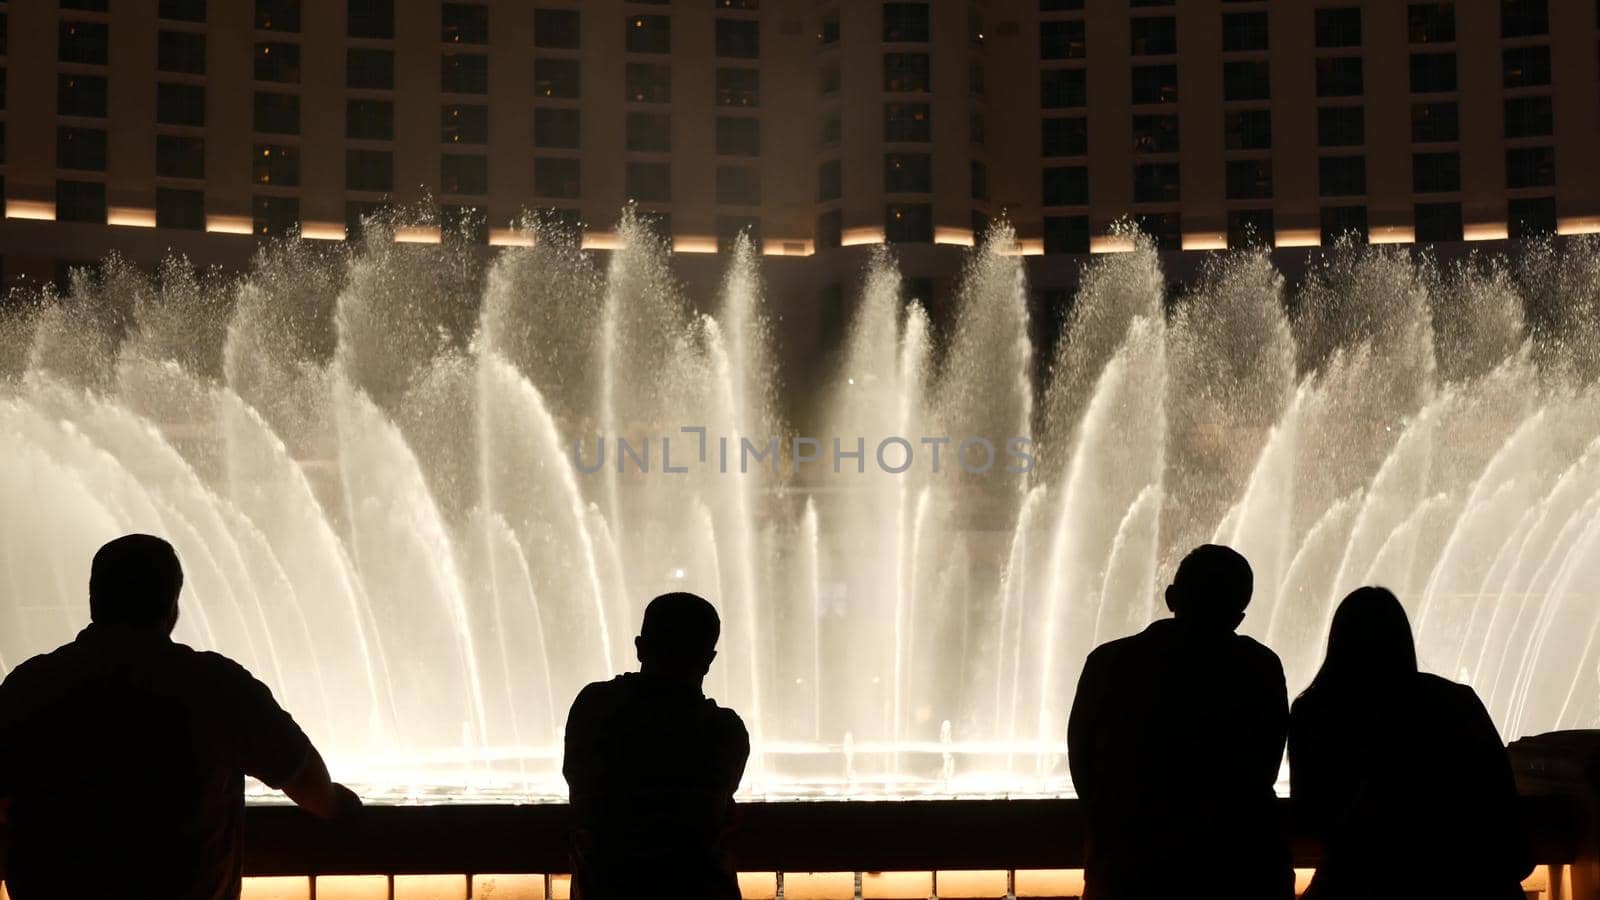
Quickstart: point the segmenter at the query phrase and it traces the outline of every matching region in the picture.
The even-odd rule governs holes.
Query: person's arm
[[[281,791],[298,806],[320,819],[334,819],[362,806],[361,800],[355,793],[343,785],[332,780],[323,758],[314,747],[310,747],[298,772],[281,786]]]
[[[1098,762],[1096,738],[1101,732],[1101,709],[1104,690],[1102,683],[1103,653],[1093,652],[1087,659],[1081,675],[1069,716],[1068,727],[1068,763],[1075,791],[1080,798],[1088,800],[1097,786]]]
[[[236,664],[228,663],[238,680],[233,700],[237,760],[242,770],[268,786],[282,791],[297,805],[318,818],[331,819],[360,807],[361,801],[352,791],[331,779],[324,759],[292,717],[276,701],[269,688]]]
[[[1259,724],[1261,729],[1260,756],[1256,757],[1254,775],[1268,785],[1276,784],[1284,758],[1289,729],[1289,705],[1287,696],[1286,679],[1281,662],[1275,654],[1267,651],[1270,663],[1266,668],[1269,674],[1263,683],[1265,692],[1263,696]]]
[[[1466,727],[1467,738],[1462,749],[1472,760],[1471,775],[1479,784],[1468,789],[1481,789],[1485,807],[1481,811],[1485,825],[1486,853],[1499,855],[1507,878],[1522,881],[1534,870],[1536,861],[1524,824],[1519,794],[1509,756],[1491,716],[1471,687],[1457,684],[1456,688]]]

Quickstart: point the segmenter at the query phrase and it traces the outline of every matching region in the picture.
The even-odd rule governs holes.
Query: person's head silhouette
[[[1406,611],[1396,596],[1386,588],[1369,586],[1358,589],[1344,598],[1337,609],[1331,623],[1325,659],[1310,688],[1378,686],[1418,673],[1418,663],[1412,631]]]
[[[700,684],[716,655],[716,645],[720,635],[720,619],[714,607],[702,597],[685,591],[659,595],[646,606],[640,635],[634,640],[642,672]]]
[[[178,599],[183,583],[183,571],[174,549],[166,540],[146,534],[128,534],[108,542],[97,551],[92,562],[89,587],[91,620],[96,623],[121,625],[160,630],[170,635],[178,620]]]
[[[1253,574],[1248,562],[1242,555],[1228,547],[1208,544],[1195,548],[1181,562],[1171,584],[1166,590],[1166,604],[1179,620],[1211,628],[1232,631],[1242,622],[1253,591]]]

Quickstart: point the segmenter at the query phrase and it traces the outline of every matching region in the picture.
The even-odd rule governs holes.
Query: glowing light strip
[[[763,254],[773,256],[810,256],[814,254],[814,242],[810,240],[793,240],[769,238],[763,241]]]
[[[5,218],[47,221],[53,221],[56,217],[56,208],[53,201],[37,201],[13,199],[7,199],[5,203]]]
[[[309,222],[302,222],[301,233],[303,238],[313,240],[342,241],[346,239],[346,228],[342,223],[326,222]]]
[[[1463,231],[1463,237],[1465,241],[1506,240],[1509,235],[1507,224],[1502,222],[1496,223],[1477,223],[1467,224]]]
[[[1557,219],[1557,233],[1561,235],[1575,235],[1600,233],[1600,216],[1591,216],[1587,217],[1570,217]]]
[[[1390,244],[1415,243],[1415,230],[1413,226],[1385,226],[1369,230],[1369,244]]]
[[[1218,251],[1227,249],[1227,237],[1225,233],[1217,232],[1187,232],[1182,235],[1181,249],[1185,251]]]
[[[393,240],[397,243],[437,244],[441,242],[439,226],[414,226],[400,226],[395,229]]]
[[[1004,870],[941,870],[936,873],[938,895],[942,897],[970,898],[989,897],[1004,897],[1007,892],[1008,871]]]
[[[251,218],[246,216],[216,215],[206,215],[206,231],[210,233],[243,234],[253,234],[253,222]]]
[[[677,253],[694,253],[713,254],[718,251],[718,245],[715,237],[699,236],[678,236],[673,239],[673,251]]]
[[[490,230],[489,241],[490,246],[507,246],[530,247],[535,245],[534,237],[530,233],[514,228],[499,228]]]
[[[1135,247],[1135,242],[1131,236],[1123,234],[1104,234],[1091,236],[1090,241],[1090,253],[1112,253],[1131,252]]]
[[[924,900],[932,895],[934,886],[932,872],[897,871],[893,872],[865,872],[861,873],[863,900]]]
[[[109,207],[107,213],[107,224],[114,226],[153,228],[156,224],[156,217],[153,209],[133,207]]]
[[[947,227],[936,227],[934,234],[934,243],[939,244],[971,247],[975,245],[975,237],[973,231],[969,228]]]
[[[1284,248],[1305,247],[1317,247],[1321,245],[1321,234],[1319,229],[1286,229],[1276,233],[1275,246]]]
[[[841,246],[857,246],[883,243],[885,239],[883,228],[869,226],[852,228],[843,230],[840,242]]]
[[[621,240],[615,232],[595,231],[584,231],[581,242],[581,249],[588,250],[615,250],[621,247]]]

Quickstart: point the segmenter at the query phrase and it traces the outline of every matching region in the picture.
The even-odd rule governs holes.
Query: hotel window
[[[346,138],[358,140],[392,140],[394,112],[393,103],[387,100],[349,99],[346,106]]]
[[[1177,66],[1172,64],[1136,66],[1131,69],[1132,99],[1133,104],[1164,104],[1177,103],[1179,98],[1178,71]]]
[[[1269,22],[1268,13],[1264,12],[1229,13],[1222,14],[1223,50],[1228,52],[1268,50],[1269,44]]]
[[[1364,91],[1363,62],[1361,57],[1349,56],[1325,57],[1316,59],[1316,88],[1318,97],[1360,96]]]
[[[817,216],[814,239],[816,250],[836,248],[841,245],[842,229],[842,212],[838,210],[832,210]]]
[[[840,160],[831,160],[821,164],[818,168],[818,181],[817,202],[828,202],[842,199],[842,166]]]
[[[299,185],[299,176],[300,172],[298,148],[279,145],[266,145],[256,144],[252,157],[252,181],[257,184],[284,187],[295,187]]]
[[[255,0],[255,28],[262,30],[297,32],[301,31],[301,0]]]
[[[969,63],[969,78],[968,85],[970,94],[974,96],[982,96],[986,93],[985,80],[985,68],[980,60],[974,59]]]
[[[817,37],[820,45],[826,47],[836,45],[840,39],[840,27],[837,10],[823,15],[819,23]]]
[[[1080,156],[1087,154],[1087,119],[1083,117],[1044,118],[1041,124],[1042,154],[1045,158]],[[1135,117],[1136,125],[1139,119],[1152,117]]]
[[[205,140],[201,137],[158,134],[156,138],[156,174],[161,177],[199,179],[205,178]]]
[[[1524,238],[1555,233],[1557,225],[1555,197],[1513,198],[1508,201],[1508,236],[1513,239]]]
[[[581,144],[581,113],[580,109],[540,107],[534,110],[534,143],[537,147],[560,149],[578,149]],[[487,137],[487,119],[485,110],[482,138],[474,143],[484,143]]]
[[[1548,0],[1501,0],[1501,35],[1506,38],[1523,37],[1549,34]]]
[[[926,153],[889,153],[884,156],[884,189],[886,193],[927,193],[932,191],[932,176],[931,155]]]
[[[1315,10],[1315,45],[1319,48],[1332,48],[1359,47],[1362,42],[1362,24],[1360,7],[1351,7],[1319,9]]]
[[[581,22],[579,10],[537,8],[534,12],[534,47],[548,49],[579,49],[581,45]]]
[[[107,106],[107,81],[104,77],[66,73],[57,75],[57,111],[59,115],[102,118],[106,116]]]
[[[755,107],[759,105],[760,73],[758,69],[748,68],[717,68],[716,73],[716,105],[727,107]]]
[[[582,236],[582,224],[580,210],[565,208],[544,207],[535,210],[534,215],[536,226],[541,237],[548,237],[555,241],[566,244],[578,244]]]
[[[636,112],[629,112],[626,116],[626,149],[635,152],[671,152],[671,117],[667,114]],[[538,119],[536,111],[536,141],[538,137]]]
[[[1225,147],[1229,150],[1259,150],[1270,149],[1272,145],[1272,118],[1269,110],[1248,110],[1225,113]]]
[[[1069,20],[1046,20],[1039,23],[1040,31],[1040,58],[1045,60],[1085,58],[1086,52],[1085,22],[1081,19]]]
[[[661,15],[634,15],[628,17],[626,23],[626,51],[633,53],[642,53],[665,54],[671,52],[670,16]]]
[[[56,155],[56,168],[89,171],[105,171],[107,145],[106,132],[101,129],[91,129],[67,127],[58,127],[57,132]]]
[[[489,28],[489,11],[488,6],[477,4],[445,2],[441,6],[441,41],[445,43],[460,44],[484,44],[488,42]]]
[[[386,209],[385,204],[380,202],[355,200],[346,202],[346,240],[357,241],[364,237],[367,222],[381,217]]]
[[[1272,163],[1268,159],[1252,159],[1250,160],[1230,160],[1225,163],[1225,185],[1226,199],[1233,200],[1262,199],[1270,199],[1273,193]]]
[[[446,194],[469,195],[482,195],[488,192],[488,176],[487,157],[480,155],[443,154],[441,157],[440,182],[441,191]]]
[[[825,97],[831,97],[837,94],[841,88],[841,74],[840,67],[837,61],[832,61],[821,68],[818,73],[818,86],[819,94]]]
[[[1137,17],[1130,20],[1130,53],[1135,56],[1146,55],[1169,55],[1177,53],[1177,35],[1176,18],[1171,16],[1156,16],[1154,17]]]
[[[347,36],[355,38],[380,39],[392,39],[394,35],[394,0],[347,0]]]
[[[1230,210],[1227,220],[1227,240],[1229,248],[1237,248],[1253,246],[1271,248],[1275,241],[1275,230],[1272,210],[1268,209]]]
[[[1552,99],[1548,96],[1510,98],[1504,101],[1504,132],[1506,138],[1517,138],[1547,136],[1553,134],[1553,110]]]
[[[1506,186],[1511,189],[1552,186],[1555,184],[1555,151],[1553,147],[1531,147],[1529,148],[1514,148],[1506,150]]]
[[[1142,154],[1178,152],[1180,144],[1179,116],[1174,115],[1135,115],[1132,120],[1133,142],[1133,152]]]
[[[205,225],[204,194],[203,190],[189,190],[157,187],[155,198],[155,209],[156,227],[163,228],[203,231]]]
[[[1324,246],[1330,246],[1342,239],[1351,240],[1358,243],[1366,243],[1368,239],[1367,211],[1364,206],[1323,207],[1320,214],[1321,242]]]
[[[1356,106],[1318,108],[1318,145],[1324,147],[1357,146],[1364,144],[1364,107]]]
[[[1419,203],[1414,206],[1414,218],[1415,240],[1420,243],[1462,240],[1463,234],[1462,212],[1460,203]]]
[[[668,103],[671,99],[671,69],[669,65],[662,64],[628,63],[625,68],[625,99],[633,102]],[[572,63],[574,74],[576,73],[577,61],[561,61]]]
[[[186,126],[204,126],[206,122],[206,88],[201,85],[158,83],[156,119],[158,124]]]
[[[441,57],[441,91],[448,93],[473,94],[486,94],[488,90],[488,57],[480,54],[448,53]]]
[[[978,160],[971,160],[969,166],[969,174],[971,193],[971,199],[985,201],[989,199],[988,169],[985,162]]]
[[[970,226],[976,239],[983,242],[988,239],[991,226],[991,218],[981,210],[975,209],[971,211]]]
[[[719,215],[716,220],[717,236],[717,247],[719,252],[730,252],[736,245],[738,238],[741,234],[747,235],[755,252],[760,253],[763,244],[760,218],[755,216],[733,216]]]
[[[840,141],[842,133],[842,124],[840,114],[835,111],[827,114],[822,118],[818,128],[818,140],[819,146],[824,148],[837,146]]]
[[[536,159],[534,167],[534,186],[535,194],[542,197],[562,199],[577,199],[580,195],[581,184],[580,177],[580,163],[579,159],[546,157]]]
[[[292,94],[286,94],[257,92],[254,96],[253,127],[256,132],[283,134],[298,134],[300,130],[300,96]]]
[[[930,92],[930,57],[925,53],[886,53],[884,57],[884,80],[883,89],[887,92]]]
[[[1175,202],[1180,199],[1179,165],[1175,163],[1138,164],[1133,169],[1134,192],[1134,201],[1141,203]]]
[[[1326,197],[1349,196],[1360,196],[1366,194],[1366,180],[1365,157],[1357,155],[1323,157],[1319,158],[1319,194]]]
[[[1452,92],[1457,89],[1456,57],[1453,52],[1412,54],[1410,58],[1410,89],[1412,93],[1429,93]]]
[[[70,9],[94,12],[106,12],[109,8],[109,0],[59,0],[59,8],[64,9]]]
[[[1413,153],[1413,192],[1420,193],[1454,192],[1461,190],[1459,154],[1453,152]]]
[[[1041,107],[1046,108],[1072,108],[1086,106],[1086,70],[1079,68],[1047,70],[1040,73],[1041,85]]]
[[[1056,206],[1072,206],[1087,205],[1089,201],[1089,187],[1088,168],[1080,166],[1074,167],[1052,167],[1044,169],[1042,175],[1042,204],[1047,207]]]
[[[1510,48],[1503,51],[1503,84],[1505,88],[1513,88],[1550,85],[1551,81],[1551,62],[1549,45],[1528,47]]]
[[[487,143],[489,127],[488,112],[487,106],[479,104],[446,104],[441,107],[441,142],[451,144],[481,145]],[[536,109],[535,113],[544,112],[544,109]]]
[[[715,0],[715,8],[720,9],[751,11],[758,11],[760,7],[759,0]]]
[[[715,20],[715,52],[718,57],[752,59],[759,57],[759,22],[754,20],[732,19],[719,19]]]
[[[164,19],[204,23],[206,19],[206,0],[160,0],[158,8],[158,17]]]
[[[627,198],[631,201],[650,203],[667,203],[671,201],[671,172],[670,165],[666,163],[636,163],[627,163],[625,171],[625,189]]]
[[[929,3],[917,3],[890,2],[882,5],[882,41],[888,43],[928,42],[929,38]]]
[[[1077,11],[1084,9],[1084,0],[1039,0],[1039,12]]]
[[[1140,213],[1133,216],[1139,231],[1151,237],[1159,250],[1173,251],[1181,249],[1182,236],[1181,227],[1181,214],[1176,212]]]
[[[1079,254],[1088,253],[1090,249],[1090,234],[1088,216],[1044,216],[1043,233],[1044,253],[1048,255],[1071,253]]]
[[[1417,143],[1448,143],[1459,140],[1459,120],[1457,103],[1422,103],[1412,105],[1411,112],[1412,142]]]
[[[167,72],[204,75],[206,70],[206,36],[202,33],[191,32],[159,31],[157,45],[158,55],[158,69]]]
[[[580,67],[578,59],[566,59],[536,58],[534,62],[534,92],[537,97],[557,99],[577,99],[580,94]],[[630,89],[632,72],[636,64],[629,64]]]
[[[919,204],[891,204],[886,208],[885,223],[885,240],[892,243],[930,243],[933,238],[933,230],[931,205],[924,203]]]
[[[394,85],[394,54],[391,50],[367,48],[349,48],[346,52],[346,84],[349,89],[392,89]]]
[[[1269,64],[1263,60],[1259,62],[1226,62],[1223,66],[1224,96],[1225,101],[1242,101],[1265,100],[1270,98],[1270,75]]]
[[[931,141],[931,111],[929,103],[890,103],[885,105],[884,140],[888,143],[919,143]]]
[[[393,154],[388,151],[349,149],[346,153],[346,189],[354,191],[387,192],[393,190]]]
[[[1416,44],[1453,42],[1456,38],[1456,29],[1453,3],[1414,3],[1409,5],[1407,11],[1408,34],[1410,43]]]
[[[286,235],[298,228],[299,222],[299,198],[267,195],[259,195],[253,198],[253,230],[256,235],[262,237],[277,237]]]
[[[759,120],[754,118],[718,116],[716,120],[716,151],[718,155],[737,156],[758,156],[760,152],[760,139]]]
[[[288,83],[299,83],[301,79],[300,56],[300,48],[298,44],[278,42],[258,43],[255,48],[254,77],[257,81]]]
[[[58,28],[58,61],[66,63],[102,65],[107,64],[109,41],[109,26],[105,24],[77,21],[61,21]]]
[[[57,180],[55,193],[57,221],[106,224],[106,185],[102,182],[85,182],[65,180]]]
[[[488,219],[483,209],[475,206],[449,204],[440,206],[441,240],[457,243],[487,245],[489,237]]]
[[[716,203],[726,205],[759,206],[761,202],[761,182],[759,169],[753,167],[719,166],[716,171]]]

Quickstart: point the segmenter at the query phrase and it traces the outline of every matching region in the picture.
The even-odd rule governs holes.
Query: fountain
[[[1063,733],[1079,667],[1094,643],[1133,632],[1158,613],[1159,588],[1184,550],[1203,540],[1230,542],[1253,560],[1258,590],[1244,627],[1283,656],[1293,692],[1314,672],[1333,605],[1348,588],[1382,582],[1408,603],[1426,666],[1475,686],[1507,738],[1600,721],[1600,243],[1572,239],[1446,266],[1396,248],[1339,247],[1291,291],[1262,251],[1218,256],[1183,296],[1170,298],[1157,254],[1146,240],[1088,263],[1062,336],[1052,349],[1031,344],[1025,268],[1003,226],[970,255],[948,324],[905,299],[892,251],[873,252],[828,383],[781,390],[757,257],[746,242],[729,255],[720,297],[696,313],[651,233],[625,215],[619,250],[598,258],[551,238],[482,258],[459,248],[395,243],[379,221],[357,247],[276,243],[236,280],[168,264],[153,279],[114,259],[67,292],[11,304],[0,327],[1,670],[68,639],[86,618],[85,572],[94,547],[122,531],[149,530],[174,540],[189,572],[178,639],[233,655],[270,684],[345,778],[379,799],[563,797],[558,761],[564,708],[582,685],[628,667],[642,603],[662,589],[698,590],[723,610],[725,639],[707,690],[745,715],[756,746],[744,790],[752,796],[1013,796],[1069,793]],[[802,393],[817,411],[803,425],[787,398]]]

